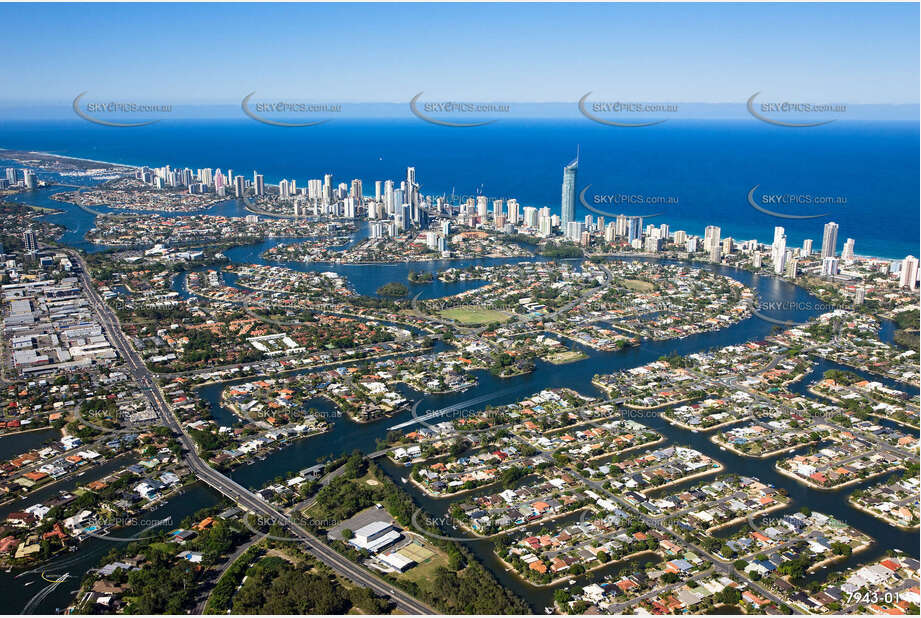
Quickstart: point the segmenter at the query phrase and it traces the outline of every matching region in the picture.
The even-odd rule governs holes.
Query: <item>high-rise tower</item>
[[[576,179],[578,167],[579,155],[577,150],[577,157],[564,167],[563,172],[561,209],[561,229],[566,230],[569,222],[574,221],[575,207]]]
[[[825,223],[823,234],[823,239],[821,256],[822,258],[835,257],[836,255],[837,234],[838,230],[838,224],[833,222]]]

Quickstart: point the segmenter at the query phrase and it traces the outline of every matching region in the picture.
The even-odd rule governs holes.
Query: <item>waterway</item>
[[[103,560],[108,553],[126,541],[117,539],[137,538],[149,526],[147,522],[159,521],[169,518],[163,525],[176,527],[185,518],[204,508],[210,507],[221,501],[222,497],[210,488],[200,483],[186,488],[183,492],[157,508],[139,516],[139,525],[121,528],[111,533],[112,538],[100,537],[89,537],[78,546],[77,552],[62,554],[45,564],[29,570],[17,569],[9,573],[0,572],[0,579],[7,613],[51,614],[60,612],[72,602],[83,578],[92,569],[103,566]],[[66,574],[68,579],[56,587],[47,582],[60,579]]]
[[[608,373],[635,367],[671,354],[687,354],[763,339],[775,329],[774,325],[753,316],[721,331],[703,333],[672,341],[643,341],[640,346],[608,353],[580,347],[589,357],[573,364],[554,365],[538,361],[534,373],[507,379],[498,378],[484,371],[476,372],[479,384],[463,393],[427,396],[404,389],[408,397],[422,400],[417,413],[469,403],[471,412],[488,405],[509,404],[543,388],[570,387],[590,396],[600,394],[590,381],[595,374]],[[706,434],[682,430],[655,416],[642,421],[665,436],[668,444],[688,445],[723,463],[728,472],[757,477],[767,483],[786,489],[792,500],[789,510],[805,507],[835,516],[877,539],[869,549],[831,568],[841,568],[876,558],[891,548],[918,557],[917,534],[898,530],[847,505],[847,497],[858,485],[838,492],[816,491],[774,472],[774,459],[747,459],[719,449]],[[308,403],[324,412],[332,424],[331,431],[321,436],[297,440],[259,460],[233,470],[231,476],[245,486],[256,488],[277,477],[312,465],[320,460],[357,449],[366,452],[377,450],[377,441],[385,436],[389,426],[411,419],[410,411],[374,423],[358,424],[336,414],[330,403],[321,398]],[[481,259],[371,265],[288,263],[282,265],[300,271],[332,271],[342,274],[356,292],[372,295],[379,286],[390,281],[405,281],[411,270],[433,272],[449,267],[523,261],[518,259]],[[701,264],[701,268],[728,275],[753,289],[767,306],[786,307],[820,306],[819,301],[804,290],[784,280],[724,266]],[[101,248],[86,242],[82,235],[94,225],[94,216],[77,207],[49,199],[55,188],[15,196],[16,201],[59,209],[65,213],[45,217],[68,228],[61,242],[90,252]],[[491,543],[471,541],[467,545],[505,585],[527,600],[537,612],[552,601],[553,588],[535,588],[503,570],[492,553]],[[209,490],[199,489],[174,499],[159,509],[176,521],[218,499]],[[269,247],[289,239],[273,239],[263,243],[229,250],[225,253],[233,264],[266,263],[260,256]],[[480,282],[436,283],[414,286],[413,294],[422,291],[422,298],[435,298],[460,292],[484,284]],[[236,417],[219,403],[222,385],[208,385],[199,390],[220,424],[232,424]],[[22,589],[20,580],[6,580],[11,576],[0,573],[0,585],[9,592],[11,606],[23,607],[41,587]],[[40,603],[29,605],[29,612],[49,612],[68,603],[67,593],[74,586],[62,585]],[[408,484],[402,485],[432,516],[446,513],[450,500],[432,500]],[[107,541],[92,539],[80,547],[79,566],[68,567],[73,572],[84,572],[99,560],[87,549],[103,546]],[[771,314],[775,319],[804,321],[816,315],[816,311],[790,310]],[[208,210],[214,214],[245,214],[239,201],[231,200]],[[794,390],[798,389],[837,364],[819,361],[813,371]],[[596,580],[625,565],[616,565],[580,578],[579,585]],[[379,459],[384,470],[398,481],[408,470]],[[914,395],[918,390],[872,375],[874,379]],[[891,339],[892,324],[885,324],[881,334]],[[184,290],[183,281],[178,276],[173,289]],[[364,225],[357,234],[367,233]]]
[[[51,428],[38,429],[25,431],[20,431],[0,436],[0,461],[6,461],[19,455],[40,447],[61,437],[61,431]]]

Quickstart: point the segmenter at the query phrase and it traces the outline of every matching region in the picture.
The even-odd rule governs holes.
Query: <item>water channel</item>
[[[463,393],[423,397],[418,414],[486,396],[490,406],[515,402],[543,388],[568,387],[590,396],[601,394],[590,382],[594,375],[632,368],[673,353],[686,354],[764,339],[775,326],[754,316],[725,329],[662,342],[643,341],[640,346],[608,353],[582,348],[589,358],[572,364],[554,365],[539,361],[533,374],[501,380],[485,371],[475,372],[479,384]],[[655,416],[641,421],[666,437],[667,444],[688,445],[723,463],[728,472],[756,477],[769,484],[785,488],[792,499],[790,511],[805,506],[845,521],[877,540],[871,548],[831,567],[839,569],[869,561],[893,548],[918,557],[918,532],[904,532],[847,505],[847,496],[862,484],[836,492],[816,491],[775,472],[773,459],[749,459],[719,449],[706,434],[682,430]],[[295,441],[261,459],[233,470],[231,476],[245,486],[256,488],[276,477],[307,467],[326,457],[358,450],[369,452],[377,450],[377,441],[385,436],[388,427],[412,418],[410,411],[374,423],[358,424],[336,416],[327,400],[319,399],[307,404],[330,413],[333,429],[322,436]],[[285,263],[286,267],[304,271],[333,271],[343,275],[357,292],[371,295],[383,283],[406,280],[410,270],[434,272],[450,267],[523,261],[519,259],[480,259],[368,265]],[[17,579],[15,573],[0,573],[0,583],[11,608],[28,608],[30,613],[50,613],[69,604],[77,579],[55,588],[37,604],[29,601],[47,585],[37,572]],[[770,306],[791,307],[821,306],[817,299],[788,281],[729,267],[706,264],[698,266],[724,274],[751,288]],[[83,235],[94,226],[94,215],[74,205],[51,200],[49,196],[61,189],[50,188],[17,195],[12,200],[62,211],[44,217],[67,228],[62,243],[91,252],[102,248],[86,242]],[[487,542],[474,541],[467,544],[502,583],[527,600],[537,612],[552,602],[553,588],[534,588],[501,568]],[[209,489],[197,485],[156,510],[176,522],[199,509],[213,504],[221,498]],[[79,577],[95,565],[111,546],[111,541],[92,539],[84,542],[66,565],[47,564],[48,572],[69,572]],[[258,244],[230,249],[225,253],[233,264],[267,263],[259,256],[270,246],[291,240],[273,239]],[[422,299],[452,295],[484,284],[480,282],[443,283],[413,286],[412,295],[422,291]],[[230,424],[236,419],[219,401],[223,383],[199,389],[219,424]],[[450,500],[432,500],[406,484],[405,488],[425,511],[435,516],[446,514]],[[0,450],[8,456],[34,448],[37,438],[23,438],[23,442],[0,439]],[[805,395],[804,386],[830,368],[851,369],[820,359],[811,374],[791,389]],[[238,200],[227,200],[203,212],[233,216],[247,214]],[[770,314],[777,319],[805,321],[818,311],[790,310]],[[625,564],[616,564],[579,579],[580,585],[620,570]],[[918,389],[858,371],[864,377],[885,383],[914,396]],[[377,461],[397,481],[409,471],[382,459]],[[891,342],[892,323],[884,324],[880,335]],[[16,506],[21,509],[42,500],[37,494]],[[185,294],[181,275],[174,283],[174,289]],[[407,389],[406,393],[415,400],[421,396]],[[166,218],[190,213],[165,213]],[[366,226],[360,226],[358,234],[366,234]]]

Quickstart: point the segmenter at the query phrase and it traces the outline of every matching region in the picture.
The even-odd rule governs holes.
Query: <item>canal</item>
[[[470,409],[515,402],[542,388],[569,387],[589,396],[601,394],[591,383],[592,376],[632,368],[671,354],[687,354],[764,339],[776,326],[753,316],[720,331],[703,333],[672,341],[643,341],[641,345],[616,352],[601,352],[582,347],[588,358],[572,364],[554,365],[538,361],[534,373],[507,379],[498,378],[485,371],[474,372],[479,382],[466,392],[428,396],[405,389],[406,394],[420,402],[418,413],[477,401]],[[860,485],[837,492],[816,491],[775,472],[773,459],[749,459],[719,449],[705,433],[695,433],[677,428],[655,415],[642,422],[664,435],[668,444],[691,446],[724,464],[728,472],[758,477],[762,481],[785,489],[792,500],[790,511],[805,507],[835,516],[877,539],[870,549],[832,566],[835,570],[873,559],[892,549],[918,557],[917,533],[903,532],[848,506],[846,497]],[[390,426],[411,419],[410,411],[374,423],[357,424],[340,415],[326,399],[318,398],[307,403],[324,413],[333,425],[329,433],[295,441],[261,459],[235,469],[230,475],[242,485],[253,488],[329,457],[354,451],[374,452]],[[368,265],[285,263],[286,267],[305,272],[332,271],[343,275],[358,293],[373,295],[378,287],[390,281],[406,281],[410,270],[434,272],[447,268],[518,262],[522,259],[480,259]],[[718,265],[702,264],[694,266],[724,274],[755,290],[760,300],[774,307],[801,307],[822,306],[811,294],[785,280]],[[34,598],[46,586],[36,573],[16,579],[16,573],[0,574],[0,584],[7,593],[11,607],[27,608],[30,613],[49,613],[67,605],[77,581],[65,583],[35,602]],[[63,214],[46,215],[46,219],[68,228],[61,242],[91,252],[102,248],[85,242],[83,235],[94,226],[94,216],[73,205],[49,199],[53,188],[14,196],[15,201],[59,209]],[[490,569],[502,583],[528,600],[536,612],[552,602],[553,588],[537,588],[504,571],[491,550],[491,543],[475,540],[466,544]],[[220,499],[211,490],[196,486],[154,511],[178,520]],[[45,565],[49,572],[86,573],[111,547],[111,541],[91,539],[83,543],[71,562]],[[268,263],[260,257],[268,247],[291,240],[275,239],[254,245],[229,249],[226,254],[233,264]],[[220,393],[226,383],[203,386],[199,391],[219,424],[231,424],[237,419],[220,404]],[[422,298],[436,298],[478,287],[484,282],[445,283],[437,281],[412,288],[414,294],[422,291]],[[407,484],[403,486],[426,511],[436,516],[446,514],[450,500],[433,500]],[[247,214],[239,200],[228,200],[206,211],[210,213],[239,216]],[[810,374],[792,389],[798,392],[828,369],[842,367],[820,359]],[[770,315],[776,319],[806,321],[820,312],[790,309]],[[618,563],[578,579],[580,585],[598,579],[625,566]],[[381,467],[398,482],[407,470],[380,459]],[[875,376],[871,378],[914,395],[918,390]],[[882,337],[892,340],[892,323],[883,325]],[[178,292],[185,287],[179,276],[173,285]],[[16,508],[27,507],[40,499],[27,500]],[[366,234],[367,225],[361,225],[357,235]],[[30,588],[23,587],[27,581],[36,582]],[[8,444],[0,440],[0,450]]]

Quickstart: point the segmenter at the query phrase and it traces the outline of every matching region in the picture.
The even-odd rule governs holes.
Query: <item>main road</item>
[[[251,512],[277,524],[303,541],[308,552],[340,574],[360,585],[366,586],[381,595],[392,599],[401,611],[411,614],[435,614],[434,610],[364,568],[341,555],[294,521],[291,517],[266,502],[228,477],[213,469],[199,456],[195,443],[183,429],[173,414],[152,374],[122,331],[117,318],[92,285],[85,262],[78,253],[69,251],[70,255],[80,264],[80,278],[88,297],[112,343],[128,364],[131,374],[141,386],[151,405],[158,415],[162,423],[177,435],[185,451],[185,460],[197,477],[233,501]]]

